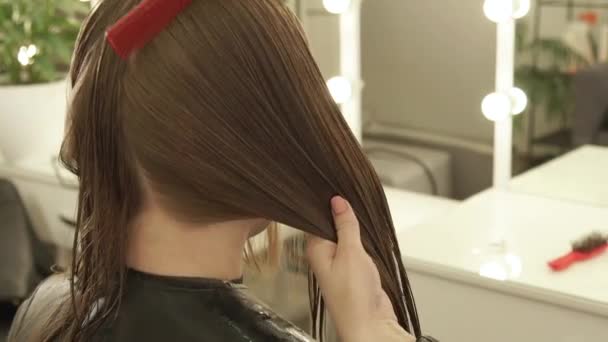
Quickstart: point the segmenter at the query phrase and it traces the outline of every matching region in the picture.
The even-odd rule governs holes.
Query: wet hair
[[[66,166],[79,177],[80,184],[74,257],[71,272],[71,293],[47,327],[42,340],[88,341],[98,328],[113,317],[119,308],[127,269],[125,262],[129,226],[143,204],[143,181],[158,195],[160,205],[180,221],[191,223],[208,223],[247,218],[266,218],[333,241],[336,235],[329,203],[334,194],[349,200],[360,221],[363,245],[378,267],[383,287],[391,300],[401,326],[419,337],[420,329],[413,297],[403,264],[385,194],[377,176],[328,91],[323,78],[312,56],[298,19],[278,0],[195,0],[169,26],[142,49],[124,61],[109,47],[104,35],[107,28],[129,12],[139,0],[102,0],[83,24],[71,68],[72,95],[68,116],[67,131],[61,155]],[[313,335],[318,335],[323,325],[323,300],[315,279],[311,274],[311,305],[314,324]],[[90,317],[92,307],[98,314]]]

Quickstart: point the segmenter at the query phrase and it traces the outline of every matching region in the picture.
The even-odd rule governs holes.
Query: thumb
[[[332,198],[331,202],[333,215],[334,215],[334,221],[338,239],[338,245],[346,248],[357,247],[362,247],[359,222],[349,203],[344,198],[337,196]]]

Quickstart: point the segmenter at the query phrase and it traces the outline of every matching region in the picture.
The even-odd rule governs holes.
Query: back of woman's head
[[[63,160],[80,178],[77,249],[73,265],[74,289],[61,321],[51,324],[48,335],[61,335],[73,340],[84,340],[117,310],[125,274],[125,254],[128,225],[142,206],[144,185],[154,193],[163,208],[180,220],[197,223],[259,217],[279,222],[328,239],[337,239],[328,202],[333,195],[342,195],[350,201],[361,223],[363,244],[378,266],[384,287],[392,301],[401,324],[418,334],[418,322],[384,193],[376,175],[332,99],[310,52],[298,21],[278,0],[195,0],[165,29],[149,43],[124,61],[112,50],[105,37],[106,30],[138,4],[139,0],[102,0],[84,24],[76,49],[71,74],[73,88],[67,134],[62,153]],[[312,294],[316,315],[321,301],[317,289]],[[91,320],[88,314],[94,304],[98,313]]]

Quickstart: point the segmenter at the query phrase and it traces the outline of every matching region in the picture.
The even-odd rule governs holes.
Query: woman
[[[80,178],[80,188],[74,258],[69,278],[69,292],[61,279],[49,280],[27,304],[46,307],[37,319],[25,305],[12,332],[14,341],[201,341],[307,341],[307,336],[248,298],[238,283],[242,273],[241,256],[247,239],[265,229],[271,221],[284,223],[318,237],[336,241],[342,238],[327,202],[337,194],[349,199],[350,205],[336,197],[333,213],[348,215],[352,227],[355,212],[362,228],[336,246],[313,238],[310,259],[317,276],[311,278],[314,335],[321,337],[325,299],[340,334],[348,341],[370,340],[378,325],[361,321],[379,322],[401,335],[403,329],[421,336],[417,315],[383,190],[373,170],[339,112],[310,53],[297,19],[277,0],[145,0],[103,0],[97,6],[82,27],[71,68],[72,94],[61,160]],[[347,276],[356,270],[365,274],[366,283]],[[64,291],[64,297],[52,297]]]

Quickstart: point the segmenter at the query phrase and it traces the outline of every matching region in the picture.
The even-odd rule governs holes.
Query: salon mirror
[[[384,183],[389,186],[410,191],[454,199],[463,199],[492,186],[492,160],[493,124],[482,116],[480,109],[481,100],[494,86],[496,26],[484,17],[479,1],[410,1],[374,0],[361,3],[361,44],[363,144]],[[303,19],[313,52],[327,80],[340,74],[340,51],[339,16],[326,12],[322,1],[306,1]]]
[[[384,183],[391,187],[463,201],[493,186],[494,148],[494,124],[482,115],[481,102],[494,89],[496,60],[496,25],[484,15],[484,1],[409,1],[375,0],[361,2],[362,133],[364,146]],[[584,145],[608,145],[606,117],[608,110],[608,59],[608,1],[516,1],[516,4],[531,5],[529,14],[516,21],[514,84],[526,93],[527,103],[523,112],[513,117],[511,191],[604,206],[608,205],[608,190],[599,189],[593,184],[603,178],[602,172],[608,164],[608,153],[602,148],[585,148]],[[324,75],[328,80],[340,75],[340,16],[328,12],[322,0],[296,2],[314,54]]]
[[[522,20],[518,26],[516,57],[515,81],[529,95],[529,108],[515,120],[514,138],[516,155],[527,172],[515,178],[511,185],[513,191],[604,207],[608,206],[608,188],[602,186],[608,164],[608,46],[608,1],[585,1],[566,0],[562,1],[536,1],[533,15]]]

